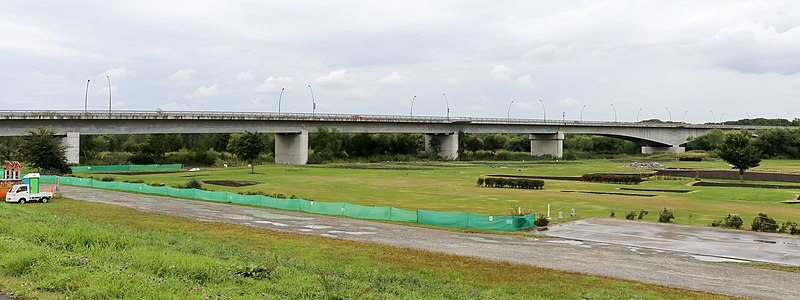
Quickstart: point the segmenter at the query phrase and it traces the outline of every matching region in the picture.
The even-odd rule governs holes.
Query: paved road
[[[507,235],[469,234],[375,222],[331,217],[250,207],[92,189],[67,186],[62,186],[65,196],[73,199],[125,206],[147,211],[160,212],[202,220],[225,222],[265,228],[274,230],[369,242],[530,265],[670,286],[759,299],[800,299],[800,274],[759,269],[737,265],[709,262],[720,258],[701,256],[697,254],[599,242],[570,240],[557,238],[531,238]]]
[[[564,223],[551,226],[547,233],[551,236],[580,240],[682,252],[716,257],[750,261],[754,261],[796,266],[800,266],[800,238],[782,234],[771,234],[737,230],[728,230],[716,228],[643,222],[637,222],[632,227],[632,221],[613,219],[601,219],[593,218]]]

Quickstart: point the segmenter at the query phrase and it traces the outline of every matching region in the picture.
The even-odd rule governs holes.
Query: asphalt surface
[[[530,265],[689,289],[759,299],[800,299],[800,274],[755,268],[734,264],[719,263],[739,260],[728,258],[714,251],[719,243],[733,242],[732,249],[741,245],[737,239],[718,235],[702,240],[695,240],[703,237],[703,232],[694,230],[693,236],[682,236],[687,227],[667,224],[639,223],[616,227],[613,220],[604,225],[604,219],[593,219],[553,226],[552,234],[572,238],[534,238],[511,235],[471,234],[366,221],[217,203],[66,186],[61,188],[67,198],[125,206],[145,211],[159,212],[208,221],[232,223],[281,231],[360,241]],[[797,238],[786,246],[796,251],[787,256],[790,262],[796,261]],[[665,246],[671,240],[691,246],[691,248],[670,248]],[[594,222],[600,222],[607,230],[594,229]],[[579,234],[588,229],[597,233],[584,233],[583,239]],[[655,231],[649,226],[664,226]],[[715,242],[703,247],[707,241]],[[775,255],[764,259],[774,259]],[[777,236],[767,235],[773,239]]]

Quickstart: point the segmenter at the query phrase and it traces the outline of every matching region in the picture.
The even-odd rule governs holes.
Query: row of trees
[[[744,132],[743,133],[752,143],[753,147],[759,151],[764,158],[773,158],[800,159],[800,129],[793,129],[775,128]],[[726,133],[718,129],[715,129],[702,136],[692,139],[687,145],[687,150],[702,150],[716,152],[721,149]]]

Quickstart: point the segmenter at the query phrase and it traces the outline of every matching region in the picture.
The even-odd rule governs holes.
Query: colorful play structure
[[[4,199],[8,190],[15,185],[23,183],[21,176],[21,172],[22,168],[20,162],[13,162],[5,161],[5,165],[3,175],[3,177],[0,181],[0,199]]]

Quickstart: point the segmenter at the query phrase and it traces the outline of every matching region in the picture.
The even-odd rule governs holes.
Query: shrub
[[[778,228],[777,222],[773,219],[769,217],[764,213],[759,213],[753,220],[751,224],[751,231],[770,232],[776,232]]]
[[[631,211],[627,213],[625,218],[628,220],[634,220],[636,216],[636,212],[635,211]]]
[[[712,227],[721,227],[723,225],[723,221],[721,220],[714,219],[710,225]]]
[[[728,214],[728,216],[724,219],[724,223],[723,226],[727,228],[731,228],[740,229],[743,224],[743,221],[740,216]]]
[[[682,161],[702,161],[703,159],[703,157],[691,156],[682,156],[677,158],[679,159],[677,160]]]
[[[107,182],[113,182],[115,178],[111,177],[104,177],[100,180],[102,181]]]
[[[123,180],[123,182],[128,183],[144,183],[144,181],[140,179],[129,179],[127,180]]]
[[[549,224],[549,220],[542,214],[538,218],[534,220],[534,225],[538,227],[545,227]]]
[[[615,218],[616,214],[614,210],[612,209],[610,214],[610,218]]]
[[[488,178],[479,178],[477,182],[479,186],[482,185],[487,187],[502,188],[509,188],[532,189],[543,189],[544,181],[535,179],[517,178],[497,178],[492,177]]]
[[[783,223],[778,231],[778,232],[783,233],[788,233],[794,235],[800,234],[800,228],[796,222],[790,221],[786,221],[788,222]]]
[[[667,223],[671,222],[672,219],[674,219],[674,215],[672,211],[667,209],[668,208],[664,208],[661,213],[659,217],[659,222],[663,223]]]
[[[636,174],[603,174],[596,173],[592,174],[585,174],[581,176],[581,181],[592,182],[610,183],[621,184],[637,184],[643,181],[642,175]]]
[[[151,186],[155,186],[156,187],[161,186],[165,186],[165,184],[163,183],[156,182],[152,182],[148,184]]]
[[[638,219],[641,220],[642,220],[644,216],[645,216],[650,213],[649,212],[645,210],[640,210],[640,212],[638,214]]]
[[[189,189],[203,189],[203,185],[200,181],[193,177],[186,183],[185,187]]]

